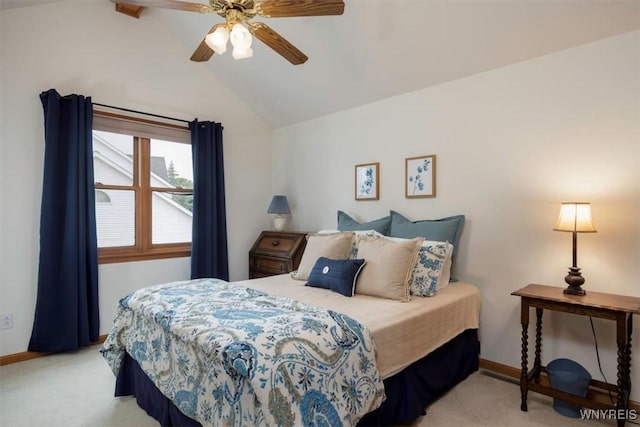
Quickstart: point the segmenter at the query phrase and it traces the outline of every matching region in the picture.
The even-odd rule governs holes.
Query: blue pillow
[[[354,296],[357,278],[365,263],[365,259],[352,259],[336,260],[323,257],[319,257],[309,275],[308,280],[305,286],[327,289],[337,292],[345,296],[350,297]]]
[[[388,237],[391,221],[391,216],[384,217],[379,219],[364,223],[360,223],[355,220],[344,212],[339,210],[337,213],[337,227],[339,231],[353,231],[374,230]]]
[[[395,211],[390,211],[391,222],[390,227],[390,236],[395,237],[408,238],[423,237],[427,240],[434,241],[447,241],[453,245],[452,260],[452,268],[458,246],[459,239],[465,220],[465,215],[457,215],[434,220],[427,220],[411,221]]]

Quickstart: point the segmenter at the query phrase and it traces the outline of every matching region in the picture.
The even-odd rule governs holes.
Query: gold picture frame
[[[355,165],[355,201],[378,200],[379,198],[379,188],[380,180],[379,176],[380,166],[379,162],[369,163]]]
[[[436,195],[436,154],[428,155],[413,157],[405,158],[405,198],[434,198]]]

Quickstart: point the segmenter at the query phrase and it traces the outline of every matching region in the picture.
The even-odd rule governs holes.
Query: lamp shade
[[[224,26],[219,26],[213,33],[209,33],[205,38],[205,43],[217,54],[222,54],[226,52],[226,46],[229,39],[229,30]]]
[[[287,197],[283,195],[274,195],[269,207],[267,213],[274,214],[290,214],[290,209],[288,204]]]
[[[230,35],[230,40],[233,46],[238,49],[247,49],[251,47],[252,41],[252,36],[248,29],[239,23],[235,23],[232,28]]]
[[[554,229],[555,231],[578,232],[596,232],[595,228],[592,223],[591,206],[589,202],[563,202],[561,205],[560,213]]]
[[[233,49],[232,55],[234,59],[244,59],[252,57],[253,53],[253,52],[252,48],[241,49],[237,47]]]

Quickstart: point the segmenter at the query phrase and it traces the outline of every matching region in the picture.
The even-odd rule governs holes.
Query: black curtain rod
[[[139,114],[160,118],[181,122],[189,124],[190,121],[182,119],[176,118],[144,112],[125,108],[119,107],[103,104],[97,103],[93,103],[93,105],[105,107],[118,110]]]

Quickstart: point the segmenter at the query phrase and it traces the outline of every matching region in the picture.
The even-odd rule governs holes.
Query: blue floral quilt
[[[129,294],[120,301],[113,328],[100,351],[116,376],[126,351],[135,360],[163,394],[172,400],[183,413],[205,425],[244,426],[348,426],[355,425],[363,415],[379,406],[385,398],[383,384],[376,366],[374,342],[367,328],[345,315],[285,298],[270,296],[262,292],[216,279],[199,279],[148,287]]]

